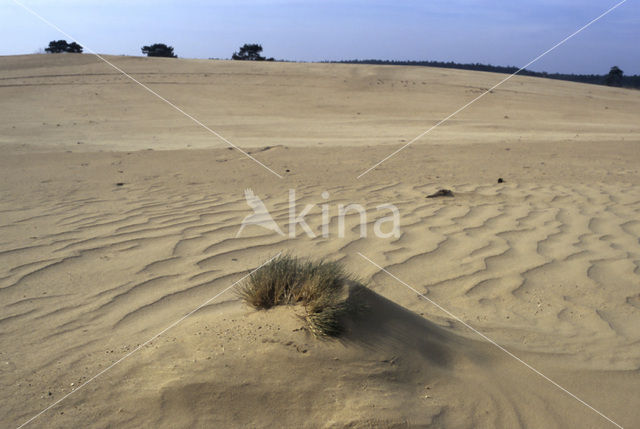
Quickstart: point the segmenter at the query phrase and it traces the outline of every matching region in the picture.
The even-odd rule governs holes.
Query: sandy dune
[[[479,336],[358,255],[362,253],[623,427],[636,427],[640,421],[640,124],[640,92],[531,78],[516,77],[443,126],[358,180],[357,175],[498,81],[503,75],[442,69],[311,64],[252,63],[107,57],[285,177],[280,179],[215,138],[90,55],[0,57],[0,145],[0,193],[0,370],[2,427],[17,427],[279,252],[339,260],[370,284],[362,298],[373,311],[351,323],[348,334],[339,341],[318,341],[305,331],[293,308],[254,312],[229,291],[33,421],[27,427],[616,427],[612,423]],[[244,200],[247,187],[262,199],[281,228],[287,232],[289,190],[295,188],[298,212],[307,204],[315,204],[306,219],[317,237],[308,237],[299,227],[294,239],[250,225],[236,238],[242,219],[251,212]],[[373,235],[373,224],[382,214],[377,205],[394,203],[401,215],[401,237],[381,239]],[[367,209],[367,237],[361,237],[358,216],[347,216],[345,237],[339,237],[338,204],[359,203]],[[321,236],[322,204],[329,205],[329,237]],[[454,190],[455,198],[425,199],[441,186]]]

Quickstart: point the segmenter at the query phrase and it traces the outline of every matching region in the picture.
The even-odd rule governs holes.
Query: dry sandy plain
[[[92,55],[31,55],[0,58],[0,414],[3,427],[18,427],[61,398],[65,398],[24,427],[278,427],[595,428],[640,425],[640,92],[517,76],[360,179],[357,175],[505,77],[499,74],[426,68],[107,57],[113,62],[283,176],[282,180],[224,143]],[[230,290],[89,383],[82,384],[280,251],[338,261],[370,284],[369,311],[341,340],[319,341],[306,332],[294,308],[254,311]],[[298,208],[315,203],[306,220],[318,235],[312,239],[300,229],[294,239],[252,225],[235,237],[243,218],[251,213],[243,194],[247,187],[260,196],[283,230],[288,222],[288,189],[296,190]],[[360,252],[581,399],[587,406],[490,343],[360,256]],[[398,206],[401,219],[400,238],[376,238],[371,230],[384,202]],[[337,208],[341,202],[366,206],[368,237],[361,237],[357,216],[348,216],[345,237],[338,237]],[[321,203],[330,205],[329,237],[320,235]],[[425,199],[441,186],[454,190],[454,198]]]

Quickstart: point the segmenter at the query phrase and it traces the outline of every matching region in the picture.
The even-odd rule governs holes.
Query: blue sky
[[[211,1],[125,0],[107,1],[85,0],[20,0],[77,39],[83,45],[101,53],[140,55],[140,46],[161,41],[173,46],[178,56],[189,58],[228,58],[242,43],[259,42],[265,47],[264,55],[281,59],[312,61],[364,58],[457,61],[519,66],[523,65],[615,4],[617,0],[500,0],[496,1],[464,0],[231,0]],[[640,74],[640,1],[629,0],[623,5],[529,68],[538,71],[606,74],[612,65],[618,65],[627,74]],[[33,53],[45,47],[50,40],[66,38],[9,0],[4,0],[0,5],[0,34],[5,42],[0,47],[0,55]]]

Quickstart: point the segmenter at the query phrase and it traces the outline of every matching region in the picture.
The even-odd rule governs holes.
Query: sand
[[[277,172],[281,180],[89,54],[0,57],[0,196],[0,414],[3,427],[17,427],[70,392],[75,392],[28,424],[32,427],[616,427],[602,415],[627,428],[640,423],[640,281],[640,92],[518,76],[358,180],[358,175],[503,78],[500,74],[426,68],[320,64],[261,63],[121,57],[107,58]],[[344,339],[321,342],[306,331],[296,308],[257,311],[243,304],[231,289],[130,356],[146,341],[280,252],[339,261],[370,285],[363,299],[373,311],[351,323]],[[297,210],[314,203],[306,219],[316,236],[311,238],[299,228],[293,238],[250,225],[236,238],[242,220],[251,213],[243,193],[248,187],[262,199],[281,228],[287,231],[289,189],[296,191]],[[380,238],[373,234],[379,204],[395,204],[401,216],[400,237]],[[361,237],[358,216],[347,216],[345,236],[339,237],[338,204],[358,203],[367,209],[367,237]],[[469,329],[452,315],[490,338],[589,405],[585,405]],[[362,257],[361,253],[452,314],[446,313]],[[327,204],[331,220],[326,238],[321,233],[322,205]],[[454,198],[425,198],[442,187],[453,190]],[[122,361],[86,385],[82,384],[127,355]]]

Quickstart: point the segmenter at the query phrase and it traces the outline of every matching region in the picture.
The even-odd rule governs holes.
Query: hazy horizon
[[[165,43],[174,47],[180,58],[227,58],[244,43],[262,43],[265,56],[283,60],[312,62],[363,59],[430,61],[448,61],[520,67],[617,3],[613,1],[579,1],[525,0],[516,4],[504,1],[489,3],[473,0],[434,1],[427,4],[409,0],[400,4],[382,0],[314,1],[295,0],[217,1],[212,3],[201,1],[176,2],[143,0],[127,2],[119,0],[106,5],[95,1],[63,0],[56,2],[37,0],[23,2],[73,37],[87,49],[106,54],[141,56],[140,47],[152,43]],[[640,35],[640,8],[637,3],[629,1],[612,12],[527,69],[552,73],[605,74],[616,64],[628,75],[640,74],[640,57],[637,46]],[[31,54],[44,49],[50,40],[69,39],[12,2],[5,2],[0,8],[5,24],[0,32],[9,43],[0,48],[0,55]]]

